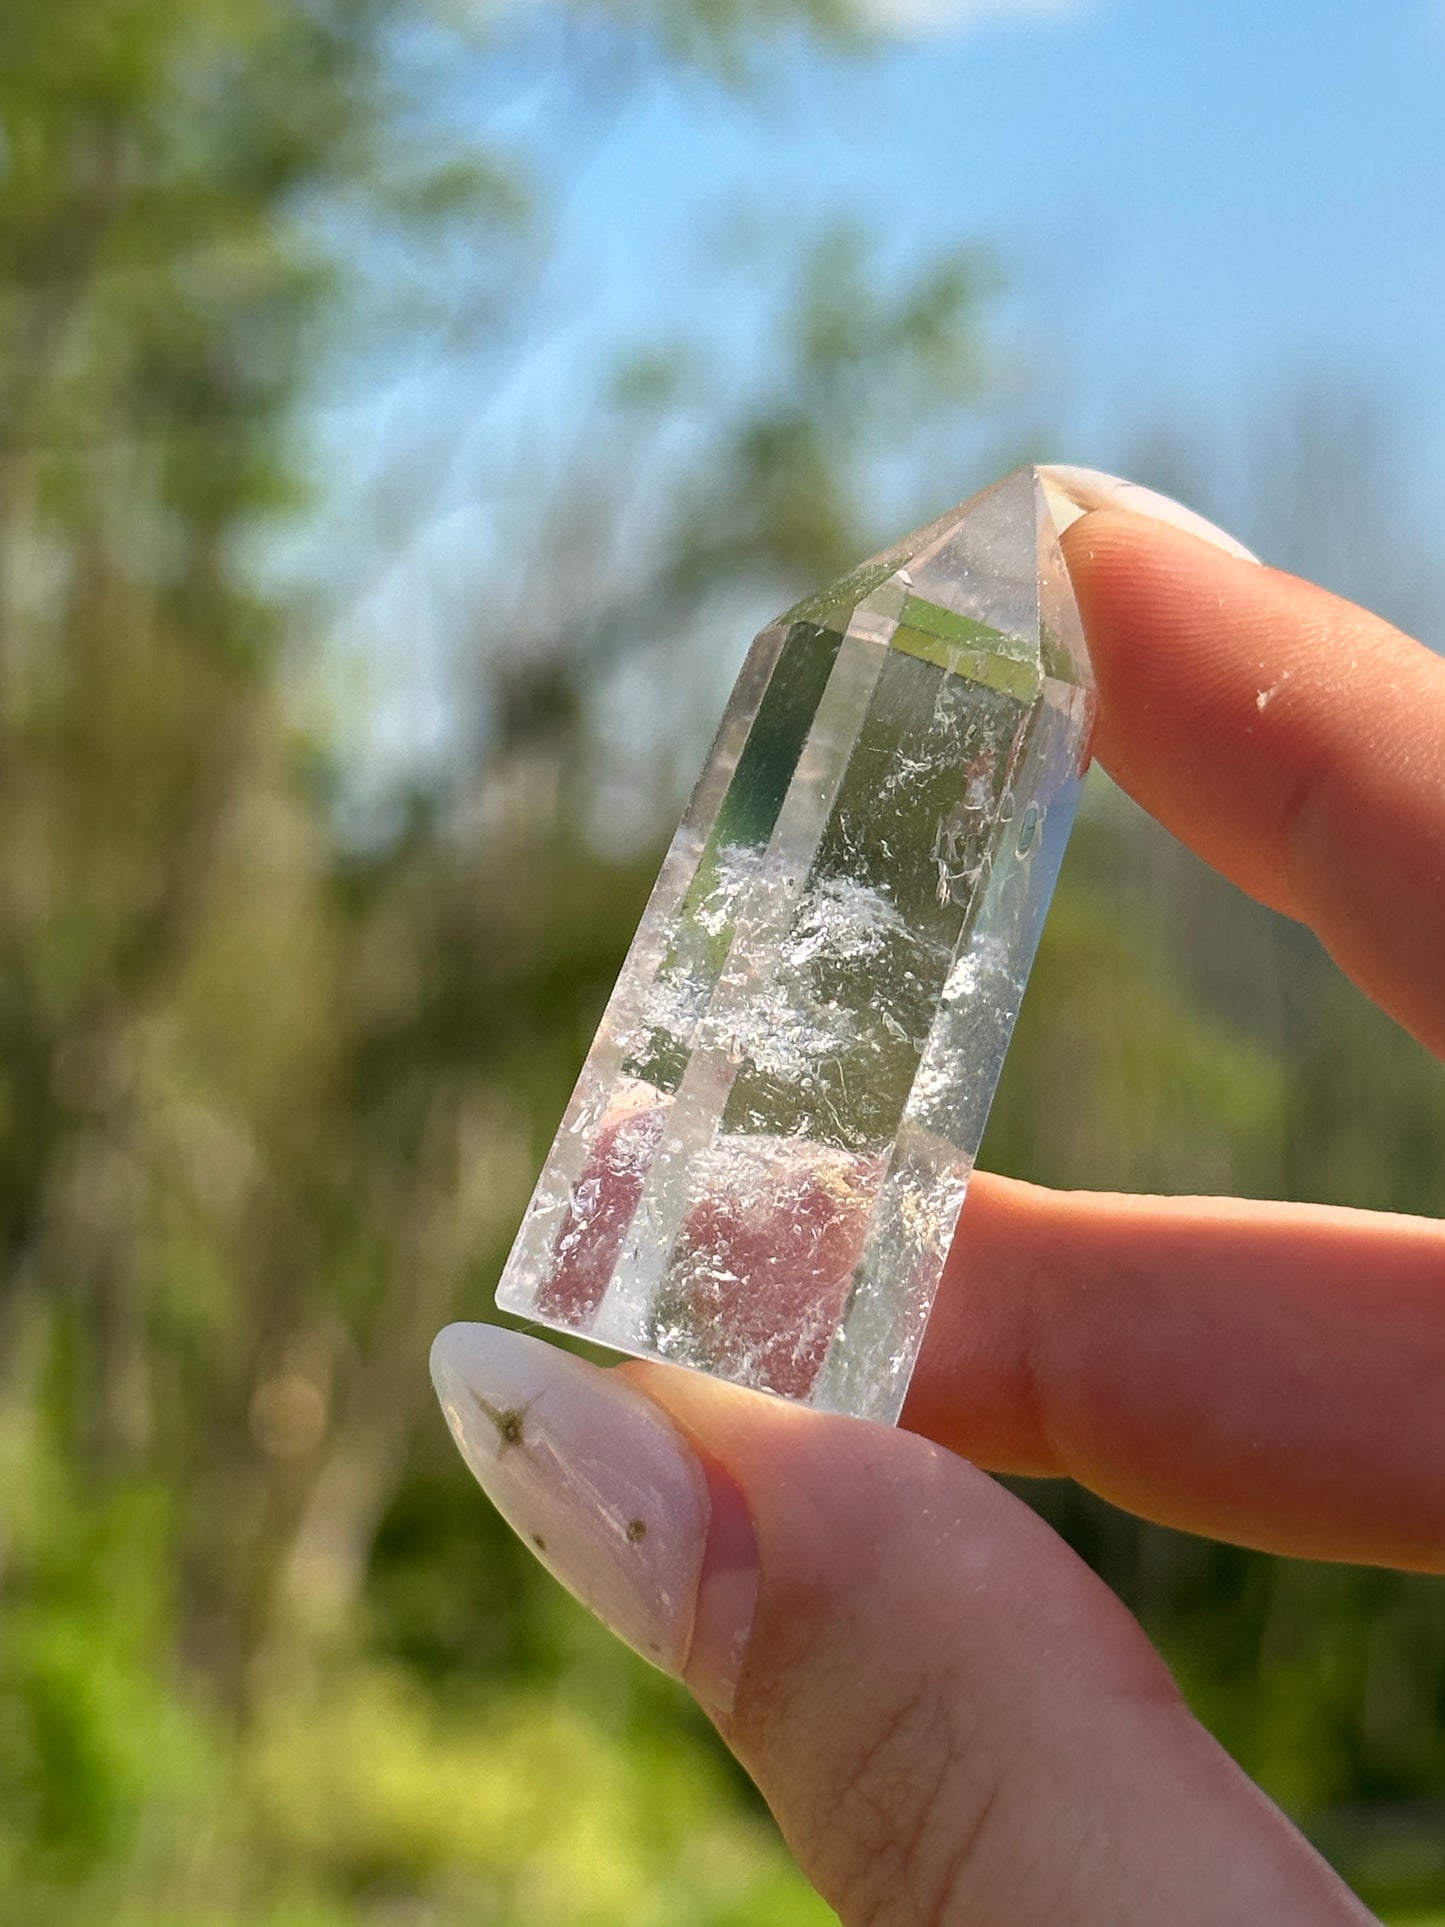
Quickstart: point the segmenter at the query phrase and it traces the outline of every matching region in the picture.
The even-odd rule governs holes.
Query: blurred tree
[[[347,1130],[337,1091],[360,1010],[333,1022],[344,962],[325,842],[274,695],[286,624],[242,562],[246,535],[296,500],[286,440],[298,394],[347,288],[343,255],[315,203],[330,194],[383,235],[399,222],[442,243],[458,220],[503,242],[518,205],[490,156],[422,140],[393,45],[429,11],[401,4],[354,8],[82,0],[59,11],[20,2],[0,22],[0,936],[4,1098],[0,1111],[0,1314],[9,1409],[44,1413],[89,1479],[163,1478],[187,1552],[178,1609],[233,1698],[282,1584],[295,1586],[312,1493],[341,1452],[332,1415],[363,1366],[345,1331],[355,1321],[375,1379],[351,1460],[392,1452],[385,1381],[394,1341],[422,1342],[429,1290],[442,1303],[469,1239],[468,1204],[454,1181],[456,1133],[477,1128],[444,1082],[400,1143]],[[347,1225],[321,1258],[319,1229]]]
[[[250,1903],[289,1852],[320,1880],[432,1878],[438,1852],[505,1899],[536,1853],[575,1855],[603,1822],[583,1798],[585,1744],[573,1845],[423,1822],[449,1772],[546,1740],[546,1717],[529,1701],[501,1720],[479,1711],[470,1748],[362,1667],[317,1701],[316,1669],[362,1631],[357,1598],[426,1388],[425,1346],[467,1277],[490,1266],[521,1202],[534,1141],[603,993],[646,877],[579,861],[576,835],[535,799],[565,781],[588,701],[584,656],[501,629],[491,649],[493,740],[466,787],[498,826],[480,848],[451,833],[457,798],[421,796],[391,837],[349,847],[327,805],[332,747],[303,736],[283,701],[307,611],[268,590],[257,550],[298,506],[297,413],[338,348],[439,332],[477,354],[506,343],[515,273],[538,237],[526,219],[532,183],[456,103],[466,80],[485,81],[494,39],[485,12],[400,0],[291,6],[284,0],[14,0],[0,19],[0,1466],[0,1895],[28,1919],[168,1910]],[[828,8],[624,11],[586,31],[717,68],[742,53],[763,23],[822,22]],[[285,1777],[309,1763],[356,1815],[317,1842]],[[670,1764],[639,1736],[630,1812],[649,1819]],[[773,1877],[738,1854],[739,1876],[696,1887],[699,1919]],[[637,1919],[625,1891],[583,1912],[559,1888],[530,1918]],[[360,1735],[359,1782],[327,1780],[322,1761]],[[514,1567],[522,1628],[549,1612]],[[453,1764],[428,1781],[402,1764],[426,1750]],[[303,1734],[277,1728],[280,1708],[311,1709]],[[251,1736],[233,1753],[217,1719],[239,1720]],[[598,1729],[604,1765],[628,1765]],[[680,1847],[659,1868],[677,1886]]]

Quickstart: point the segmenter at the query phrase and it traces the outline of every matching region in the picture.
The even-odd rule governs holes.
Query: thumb
[[[1371,1917],[1191,1717],[1152,1647],[1115,1599],[1033,1514],[976,1469],[920,1437],[803,1409],[668,1367],[632,1365],[604,1372],[550,1346],[491,1326],[452,1326],[433,1348],[433,1376],[459,1447],[494,1502],[554,1574],[630,1644],[690,1686],[763,1792],[804,1871],[849,1927],[1038,1927],[1063,1920],[1106,1923],[1362,1923]]]

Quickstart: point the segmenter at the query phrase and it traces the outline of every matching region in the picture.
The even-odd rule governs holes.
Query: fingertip
[[[1083,516],[1061,537],[1100,691],[1094,755],[1121,788],[1204,860],[1264,904],[1309,925],[1348,975],[1430,1048],[1445,1055],[1445,891],[1445,770],[1438,748],[1445,726],[1445,659],[1375,615],[1285,572],[1237,561],[1183,532],[1110,509]]]
[[[1321,640],[1357,611],[1288,574],[1231,556],[1178,529],[1110,509],[1087,514],[1063,534],[1062,544],[1089,645],[1101,699],[1094,754],[1111,777],[1174,834],[1258,900],[1295,915],[1285,838],[1294,802],[1320,755],[1315,705],[1302,707],[1299,698],[1316,687],[1322,667]]]

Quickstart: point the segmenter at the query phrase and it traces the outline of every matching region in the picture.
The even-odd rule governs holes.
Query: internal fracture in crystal
[[[1078,512],[1039,469],[1023,468],[788,612],[757,636],[639,928],[496,1294],[503,1309],[638,1355],[668,1359],[832,1410],[895,1421],[942,1271],[1077,802],[1094,710],[1092,674],[1057,535]]]

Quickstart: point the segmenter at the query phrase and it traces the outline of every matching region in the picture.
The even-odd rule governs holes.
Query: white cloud
[[[1017,22],[1059,20],[1081,13],[1091,0],[854,0],[862,22],[881,33],[898,38],[938,38],[958,34],[974,26],[997,21]]]

